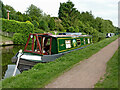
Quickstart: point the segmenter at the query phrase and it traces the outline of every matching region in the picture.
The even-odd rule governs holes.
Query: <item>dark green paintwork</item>
[[[57,37],[57,41],[58,45],[57,43],[58,49],[58,53],[61,53],[66,51],[70,51],[70,50],[78,48],[83,46],[83,45],[88,45],[88,39],[89,37],[90,42],[91,45],[92,41],[92,36],[88,36],[88,37],[79,37],[74,38],[70,37]],[[71,40],[71,48],[66,48],[65,40]],[[77,45],[77,39],[80,39],[81,41],[81,45]],[[75,41],[76,39],[76,45],[75,48],[73,44],[72,44],[74,39]],[[85,44],[84,43],[84,38],[85,38]],[[57,50],[57,49],[56,48],[56,50]]]
[[[79,37],[52,37],[52,41],[51,50],[51,54],[56,54],[68,51],[78,48],[83,47],[81,46],[88,45],[88,37],[90,41],[91,44],[92,42],[92,36],[81,36]],[[66,48],[66,43],[65,42],[66,40],[70,40],[71,42],[71,48]],[[77,43],[77,38],[80,42],[79,46]],[[52,36],[48,36],[44,35],[44,37],[46,37],[50,38]],[[41,45],[41,39],[39,36],[39,41]],[[34,50],[36,48],[37,44],[38,43],[35,43],[35,47]],[[85,45],[84,43],[84,38],[85,40]],[[76,42],[73,43],[73,41],[76,41]]]
[[[57,39],[56,38],[52,38],[52,42],[51,53],[53,54],[57,54],[58,52]]]

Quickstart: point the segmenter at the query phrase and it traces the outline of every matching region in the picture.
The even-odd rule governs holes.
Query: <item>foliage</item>
[[[75,28],[75,32],[79,32],[79,27],[77,25]]]
[[[26,12],[27,15],[32,16],[40,17],[42,14],[42,10],[41,10],[37,7],[35,5],[31,4],[28,8]]]
[[[2,26],[2,31],[11,32],[15,33],[19,33],[20,34],[15,34],[15,36],[13,36],[13,40],[15,44],[19,44],[23,44],[23,40],[22,42],[23,39],[25,44],[27,40],[27,35],[28,37],[29,33],[32,33],[34,29],[34,27],[32,23],[20,22],[14,20],[0,19],[0,22],[1,20],[3,25]],[[14,39],[19,35],[21,36],[17,38],[20,38],[18,39]],[[24,37],[24,38],[21,37],[25,36]],[[18,40],[18,43],[17,42]]]
[[[26,21],[32,21],[31,17],[25,14],[23,14],[23,19],[24,23]]]
[[[6,10],[9,10],[11,14],[12,14],[16,13],[15,9],[11,6],[9,5],[7,5],[5,6]]]
[[[29,21],[33,24],[35,28],[34,32],[42,32],[38,29],[42,29],[42,30],[47,32],[49,31],[53,31],[68,32],[83,32],[89,35],[92,35],[93,37],[93,41],[96,42],[100,40],[99,38],[103,38],[98,35],[102,33],[104,34],[109,33],[117,33],[118,35],[118,30],[120,31],[118,28],[119,27],[114,27],[112,22],[109,20],[105,20],[99,17],[95,18],[92,13],[92,11],[88,12],[89,11],[84,12],[80,12],[73,6],[75,6],[74,3],[69,0],[67,2],[61,3],[60,4],[59,10],[58,13],[58,17],[51,17],[51,16],[44,13],[43,12],[41,9],[36,6],[32,4],[27,8],[26,13],[16,12],[14,8],[13,7],[9,5],[4,5],[1,0],[0,3],[0,8],[1,8],[0,12],[2,12],[2,16],[1,14],[0,17],[5,18],[6,20],[7,16],[7,10],[10,10],[10,20],[15,20],[23,22]],[[9,30],[5,30],[9,32],[10,32]],[[9,29],[12,31],[12,28]],[[13,31],[15,27],[16,27],[16,25],[13,29]],[[105,38],[104,36],[103,39]],[[14,26],[14,23],[13,24]],[[36,30],[38,31],[35,31]]]
[[[20,33],[15,33],[13,37],[13,40],[14,44],[24,44],[25,42],[25,35]]]
[[[26,21],[26,23],[30,23],[31,25],[31,22],[30,21]]]
[[[2,26],[2,31],[12,32],[16,33],[20,33],[28,35],[28,34],[33,32],[34,28],[34,26],[30,23],[23,22],[19,22],[14,20],[0,19],[0,22],[1,20],[3,25]]]
[[[54,35],[55,35],[55,31],[50,31],[49,33],[53,34]]]
[[[76,32],[81,31],[79,32],[84,32],[90,35],[93,35],[93,32],[96,37],[98,33],[115,33],[116,29],[115,28],[110,20],[105,20],[101,18],[97,17],[98,18],[94,18],[93,14],[92,16],[92,11],[88,12],[88,11],[80,13],[76,8],[73,7],[75,6],[70,0],[65,3],[60,3],[59,13],[58,14],[63,26],[67,31],[68,32]],[[75,30],[76,31],[69,31],[72,26]],[[96,29],[99,32],[97,33],[96,34]],[[75,29],[77,26],[77,30]],[[79,31],[78,29],[79,27]]]
[[[71,28],[70,26],[68,30],[71,32],[75,32],[74,26],[73,28],[71,25]]]
[[[39,29],[35,28],[34,31],[34,33],[44,33],[46,32],[41,29]]]
[[[49,83],[54,79],[65,72],[66,71],[73,67],[73,65],[74,65],[79,62],[83,60],[88,58],[97,52],[101,49],[109,44],[113,41],[116,40],[117,36],[115,37],[108,38],[106,39],[101,41],[90,46],[80,50],[74,51],[63,56],[59,58],[52,62],[46,63],[40,63],[34,66],[31,70],[27,71],[25,71],[21,74],[14,77],[11,77],[6,79],[2,81],[2,84],[3,88],[42,88]],[[80,57],[82,58],[79,58]]]
[[[52,32],[55,28],[55,22],[54,18],[51,18],[48,24],[49,27]]]
[[[98,83],[95,84],[95,88],[118,88],[118,50],[117,50],[111,59],[107,62],[107,66],[106,73],[104,76],[104,78],[101,78],[100,82],[99,80]],[[120,51],[120,46],[119,49]]]
[[[38,29],[39,23],[37,21],[33,20],[32,23],[36,29],[37,27]]]
[[[5,6],[1,0],[0,1],[0,12],[2,12],[2,15],[0,15],[0,18],[7,18],[7,11],[5,7]]]
[[[47,31],[48,31],[48,26],[46,21],[43,20],[39,22],[39,28],[44,30]]]
[[[59,19],[55,19],[55,29],[56,31],[60,31],[64,32],[65,30],[62,24],[61,25],[61,20]]]
[[[74,9],[74,4],[70,1],[65,2],[67,3],[60,3],[59,14],[58,12],[59,18],[62,20],[62,24],[66,30],[67,29],[70,27],[74,25],[77,20],[77,16],[79,13],[76,9],[75,7]]]

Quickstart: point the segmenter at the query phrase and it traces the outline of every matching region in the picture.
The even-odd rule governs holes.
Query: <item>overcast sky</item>
[[[77,8],[80,12],[85,11],[92,11],[92,14],[96,17],[102,17],[104,19],[108,19],[112,21],[115,26],[118,26],[118,4],[119,0],[70,0],[75,4],[75,8]],[[8,4],[6,5],[11,5],[16,11],[20,11],[20,12],[24,13],[31,4],[33,4],[38,7],[42,10],[47,14],[50,14],[52,16],[58,16],[58,12],[60,4],[60,2],[62,3],[67,1],[69,0],[2,0],[2,1],[5,5]]]

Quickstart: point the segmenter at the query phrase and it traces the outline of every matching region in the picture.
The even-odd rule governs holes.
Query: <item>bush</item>
[[[33,20],[32,23],[36,29],[37,27],[38,29],[39,24],[36,20]]]
[[[33,32],[34,28],[33,24],[31,23],[21,22],[13,20],[1,19],[0,18],[0,23],[2,20],[2,31],[11,32],[17,33],[28,34]]]
[[[81,35],[86,35],[86,33],[84,32],[80,32],[83,34]]]
[[[22,44],[26,43],[24,37],[25,37],[24,34],[19,33],[15,33],[13,37],[13,40],[14,44]]]
[[[13,40],[15,44],[25,44],[27,40],[28,35],[31,33],[33,33],[34,27],[34,25],[30,22],[26,21],[28,22],[21,22],[13,20],[1,19],[0,18],[0,23],[2,20],[2,31],[5,32],[11,32],[16,34],[13,36]]]
[[[43,20],[39,22],[39,28],[45,30],[45,31],[49,31],[48,28],[47,22]]]
[[[53,31],[48,32],[52,34],[55,35],[55,32]]]
[[[70,26],[72,27],[69,27],[69,32],[75,32],[75,31],[74,27]]]
[[[36,29],[38,28],[34,29],[34,33],[44,33],[46,32],[41,29]]]

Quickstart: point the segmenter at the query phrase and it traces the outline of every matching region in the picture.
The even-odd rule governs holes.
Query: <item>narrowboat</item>
[[[114,33],[107,33],[106,36],[106,38],[109,38],[115,35]]]
[[[37,63],[43,63],[53,61],[57,58],[65,54],[66,53],[68,53],[74,50],[77,50],[89,45],[92,43],[92,36],[90,35],[82,35],[78,33],[73,33],[75,34],[71,33],[72,34],[68,33],[60,33],[60,35],[53,35],[49,33],[45,34],[30,34],[24,49],[23,51],[19,52],[12,58],[12,62],[16,62],[18,57],[20,53],[22,53],[20,57],[19,65],[18,69],[20,69],[20,71],[25,70],[26,67],[26,71],[28,69],[33,66]],[[27,67],[27,66],[31,66],[28,68]],[[23,66],[24,64],[24,68]]]

